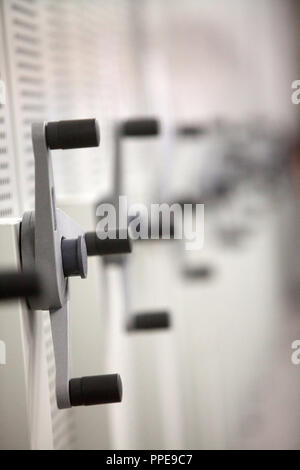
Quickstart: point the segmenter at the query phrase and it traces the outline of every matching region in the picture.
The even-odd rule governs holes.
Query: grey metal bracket
[[[105,376],[87,377],[76,379],[70,379],[71,369],[71,358],[69,312],[69,295],[68,276],[80,276],[84,279],[87,275],[87,251],[84,232],[78,224],[66,214],[56,207],[52,163],[50,149],[84,148],[99,145],[100,138],[97,120],[89,119],[87,120],[65,121],[46,123],[37,123],[32,125],[32,136],[35,165],[35,212],[25,212],[22,220],[21,229],[21,251],[22,267],[25,272],[35,270],[41,278],[44,288],[39,296],[27,298],[30,308],[34,310],[49,310],[50,314],[56,369],[56,394],[58,408],[66,408],[83,404],[97,404],[121,401],[122,391],[120,377],[116,374]]]

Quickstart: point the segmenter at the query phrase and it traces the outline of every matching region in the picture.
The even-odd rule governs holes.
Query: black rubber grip
[[[99,125],[96,119],[83,119],[79,120],[68,120],[64,121],[48,122],[46,126],[46,140],[49,149],[72,149],[92,147],[97,147],[100,143],[100,132]]]
[[[26,297],[31,297],[37,295],[41,292],[41,286],[39,278],[36,273],[27,273],[7,271],[8,272],[1,272],[0,277],[0,299],[3,300]]]
[[[119,374],[109,374],[107,375],[91,376],[71,379],[69,382],[69,387],[70,401],[72,406],[79,406],[83,405],[85,406],[105,404],[121,402],[122,400],[122,382]]]
[[[126,121],[122,124],[121,128],[121,132],[123,136],[128,137],[138,137],[155,136],[159,135],[160,131],[160,124],[158,120],[154,118],[141,118],[139,119],[134,119]]]
[[[169,328],[171,323],[170,320],[170,316],[168,312],[161,311],[163,312],[148,312],[140,313],[133,315],[132,324],[131,330],[140,330],[161,329],[165,329]]]
[[[87,252],[88,256],[98,256],[118,254],[122,254],[131,253],[132,249],[132,242],[129,236],[127,229],[120,229],[116,231],[116,238],[110,238],[108,233],[108,237],[103,240],[98,237],[96,232],[87,232],[85,235],[85,239],[87,248]],[[124,238],[120,238],[121,233],[123,233]]]
[[[207,133],[207,129],[203,126],[197,125],[184,125],[180,126],[176,126],[176,134],[182,137],[197,137],[201,135],[203,135]]]
[[[198,266],[186,268],[183,273],[185,278],[191,280],[207,280],[211,279],[214,274],[214,271],[212,266],[206,265],[201,265],[203,266]]]

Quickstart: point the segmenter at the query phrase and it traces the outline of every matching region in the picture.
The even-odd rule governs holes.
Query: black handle
[[[199,125],[194,125],[190,124],[192,125],[180,125],[176,127],[176,134],[181,137],[197,137],[201,135],[203,135],[207,133],[208,129],[203,126]]]
[[[69,382],[70,401],[72,406],[79,406],[84,405],[86,406],[122,402],[122,382],[119,374],[109,374],[107,375],[92,376],[72,379]]]
[[[142,330],[157,329],[165,329],[169,328],[171,323],[170,320],[170,316],[168,312],[160,311],[162,312],[148,312],[140,313],[133,315],[129,329],[132,331]]]
[[[185,269],[184,268],[183,274],[186,279],[193,280],[208,280],[212,278],[214,274],[214,271],[213,266],[207,265],[203,265],[201,266],[190,267]]]
[[[37,295],[41,292],[41,286],[39,278],[36,273],[27,273],[7,271],[8,272],[1,272],[0,277],[0,300],[5,300],[12,299],[16,298],[29,297]]]
[[[118,254],[122,254],[131,253],[132,249],[132,243],[128,233],[128,229],[119,229],[113,232],[116,233],[116,238],[110,238],[108,233],[108,237],[103,240],[98,237],[96,232],[87,232],[85,235],[85,239],[87,248],[87,252],[88,256],[109,255]]]
[[[96,119],[81,119],[79,120],[71,120],[48,122],[46,126],[46,140],[49,149],[71,149],[93,147],[99,146],[100,142],[100,132],[99,125]]]
[[[158,120],[154,118],[140,118],[138,119],[133,119],[125,121],[121,126],[121,132],[124,137],[138,137],[155,136],[159,135],[160,131],[160,124]]]

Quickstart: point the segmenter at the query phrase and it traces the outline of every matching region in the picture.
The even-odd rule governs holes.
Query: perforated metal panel
[[[77,1],[60,2],[55,0],[46,2],[44,13],[47,66],[47,86],[49,93],[49,103],[48,119],[66,119],[92,117],[99,117],[101,106],[99,100],[100,80],[99,73],[100,69],[97,59],[97,38],[95,34],[97,15],[94,3],[88,2],[83,10],[82,3]],[[101,183],[96,179],[104,170],[100,156],[99,149],[88,149],[79,151],[55,152],[54,159],[54,167],[57,191],[58,195],[92,193],[95,189],[95,185]]]
[[[102,136],[100,149],[89,149],[78,151],[56,152],[54,159],[54,169],[58,195],[63,196],[76,194],[94,196],[107,193],[111,189],[112,149],[111,133],[113,121],[119,117],[121,111],[126,113],[131,105],[128,91],[122,93],[123,80],[131,86],[132,80],[128,76],[132,67],[124,64],[128,64],[129,36],[127,2],[92,0],[83,3],[81,0],[49,0],[45,3],[44,16],[47,88],[49,93],[48,100],[48,118],[54,119],[96,117],[100,123]]]
[[[132,32],[130,28],[130,2],[113,0],[108,3],[101,0],[89,0],[84,3],[80,0],[2,0],[7,66],[7,73],[11,89],[10,101],[18,166],[21,210],[34,208],[34,165],[32,151],[30,126],[32,122],[43,120],[51,120],[90,117],[98,118],[101,125],[101,148],[67,152],[54,152],[54,168],[57,196],[74,195],[96,195],[106,193],[111,189],[112,143],[111,133],[113,121],[123,115],[134,113],[137,108],[137,89],[135,61],[132,45]]]
[[[31,139],[31,122],[45,119],[46,113],[44,67],[42,41],[41,3],[36,0],[3,0],[3,8],[4,26],[8,80],[10,85],[10,104],[13,123],[15,148],[18,161],[18,184],[20,192],[21,210],[33,208],[34,202],[34,166]]]
[[[8,103],[8,83],[5,65],[5,54],[3,38],[3,25],[1,20],[0,22],[0,79],[3,84],[3,90],[7,90],[3,94],[0,106],[0,217],[5,217],[17,215],[18,211],[18,200],[16,186],[16,172],[15,167],[14,152],[12,144],[11,125],[10,115]],[[1,13],[1,5],[0,7],[0,15]]]

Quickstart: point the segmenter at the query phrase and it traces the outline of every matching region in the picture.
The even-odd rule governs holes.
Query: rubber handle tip
[[[203,135],[207,133],[207,129],[203,126],[199,125],[180,125],[182,126],[177,126],[176,130],[176,134],[181,137],[197,137]]]
[[[134,331],[141,330],[149,330],[162,329],[166,329],[170,327],[170,316],[168,312],[143,312],[145,313],[140,313],[133,315],[133,317],[131,325],[130,330]]]
[[[69,382],[69,387],[70,401],[72,406],[87,406],[105,404],[121,402],[123,391],[121,378],[119,374],[109,374],[105,375],[91,376],[71,379]]]
[[[100,131],[98,121],[95,119],[82,119],[80,120],[71,120],[48,122],[46,126],[46,141],[49,149],[55,150],[56,149],[72,149],[94,147],[98,147],[100,143]]]
[[[155,136],[159,135],[160,131],[160,124],[158,120],[154,118],[146,118],[144,119],[134,119],[126,121],[122,124],[121,128],[121,132],[124,137],[140,137]]]
[[[103,232],[106,236],[105,240],[98,237],[96,232],[87,232],[85,235],[85,239],[87,248],[87,252],[88,256],[98,256],[120,254],[127,254],[132,252],[132,242],[129,236],[127,229],[119,229],[112,232]]]
[[[40,280],[37,274],[33,272],[32,273],[18,272],[7,271],[0,274],[0,299],[5,300],[17,298],[31,297],[37,295],[41,292],[41,287]]]
[[[208,265],[201,265],[203,266],[198,266],[187,268],[184,271],[184,277],[190,280],[207,280],[211,279],[214,273],[213,267]]]

